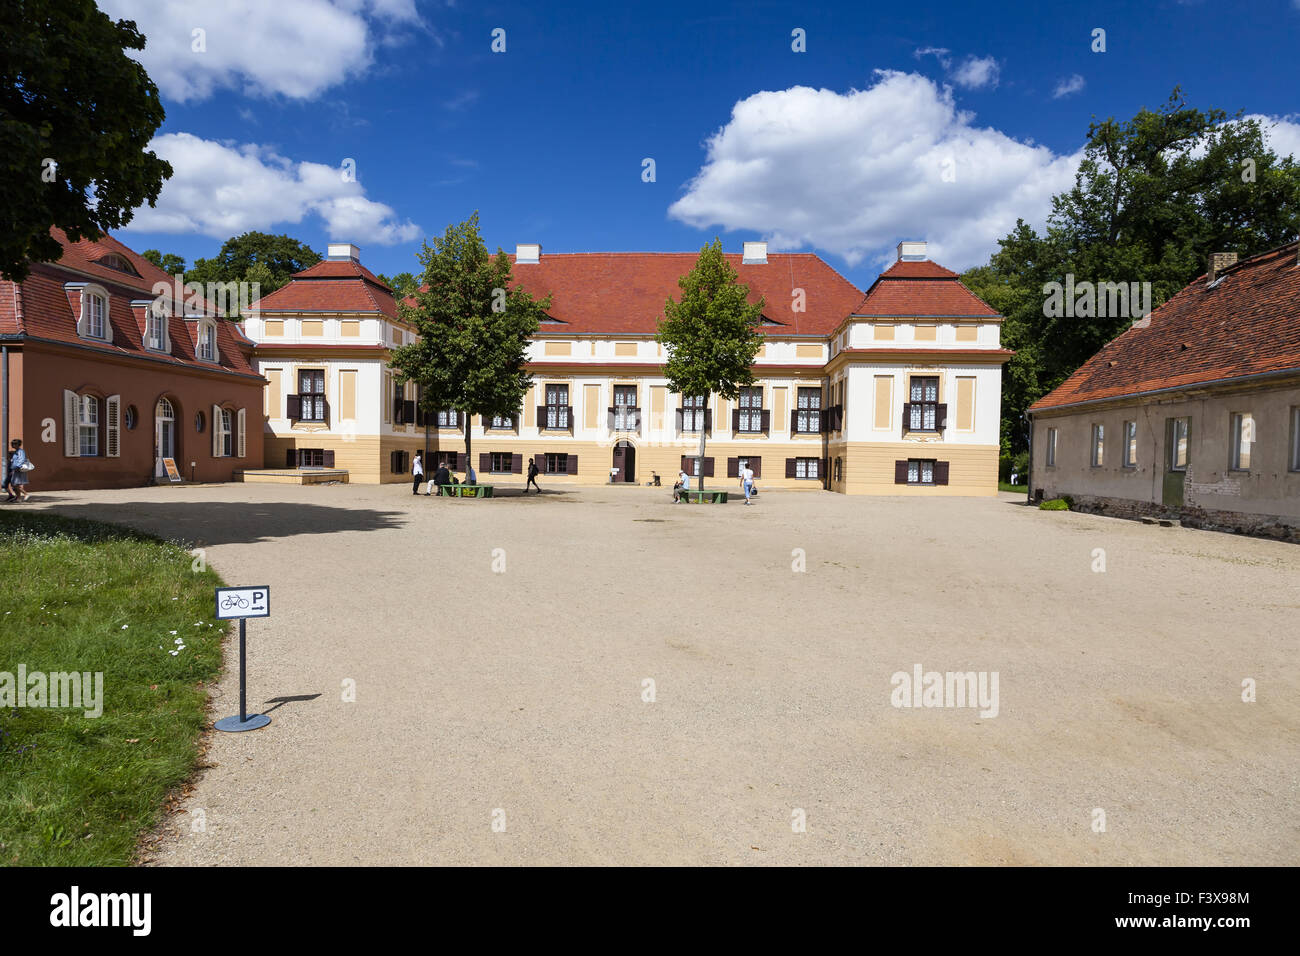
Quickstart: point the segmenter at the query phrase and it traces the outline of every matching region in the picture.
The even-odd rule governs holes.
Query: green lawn
[[[1027,494],[1028,489],[1028,485],[1013,485],[1008,482],[999,480],[998,486],[1000,491],[1007,492],[1012,492],[1022,494]]]
[[[0,513],[0,672],[8,672],[11,692],[21,664],[31,672],[103,672],[102,716],[86,717],[83,710],[6,706],[0,709],[0,865],[122,865],[131,862],[141,833],[156,824],[166,795],[192,775],[198,754],[197,741],[206,719],[204,686],[219,675],[223,626],[213,617],[213,588],[222,582],[211,570],[194,570],[195,558],[184,549],[116,526],[9,508]]]

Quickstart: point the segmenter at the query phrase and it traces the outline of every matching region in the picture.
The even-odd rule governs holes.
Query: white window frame
[[[99,285],[87,283],[67,283],[64,288],[68,290],[80,290],[80,312],[77,322],[77,332],[80,337],[94,341],[110,343],[113,341],[111,317],[111,299],[107,290]],[[92,320],[95,316],[96,302],[99,306],[98,327],[92,329]]]
[[[1105,451],[1104,423],[1092,423],[1091,428],[1090,459],[1091,467],[1104,467]]]
[[[234,456],[234,441],[233,418],[231,411],[225,408],[221,408],[215,418],[213,425],[217,431],[216,444],[220,453],[217,457],[229,458]]]
[[[157,303],[152,303],[146,311],[145,347],[149,350],[164,353],[170,353],[171,349],[169,333],[169,319],[170,315],[166,307]],[[159,335],[155,336],[155,325]]]
[[[99,399],[92,395],[79,395],[77,413],[77,439],[78,457],[100,457],[99,436]]]
[[[1045,462],[1046,467],[1056,467],[1058,444],[1058,429],[1050,426],[1047,430],[1047,444]]]
[[[805,480],[820,480],[820,459],[816,457],[808,457],[796,456],[795,461],[795,478]],[[811,470],[811,474],[807,473]]]
[[[1190,462],[1190,416],[1183,416],[1171,419],[1172,424],[1169,431],[1170,446],[1167,453],[1168,466],[1171,471],[1186,472]],[[1184,425],[1183,444],[1183,460],[1181,465],[1178,461],[1179,449],[1179,423]]]
[[[215,363],[219,361],[219,350],[217,344],[217,331],[216,322],[211,319],[200,319],[196,326],[195,356],[198,360]]]
[[[1137,424],[1135,420],[1123,422],[1123,465],[1127,468],[1134,468],[1137,464]]]

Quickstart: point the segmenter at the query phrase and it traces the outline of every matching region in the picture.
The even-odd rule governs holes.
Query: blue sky
[[[1069,184],[1090,120],[1158,106],[1180,84],[1190,104],[1269,117],[1276,149],[1300,156],[1300,116],[1294,95],[1295,51],[1300,48],[1300,0],[1045,3],[803,4],[446,3],[411,0],[99,0],[109,14],[135,20],[150,42],[141,58],[162,91],[168,118],[154,145],[177,169],[154,210],[144,209],[121,238],[138,250],[155,247],[192,259],[213,254],[227,236],[250,229],[294,235],[322,252],[328,241],[355,241],[375,272],[415,271],[419,241],[478,209],[489,247],[539,241],[546,252],[694,250],[717,234],[730,252],[747,239],[766,238],[776,250],[816,251],[862,288],[869,284],[902,238],[927,238],[935,258],[957,269],[982,261],[1019,216],[1041,223],[1051,195]],[[505,30],[505,53],[490,50],[495,28]],[[1105,29],[1105,53],[1092,52],[1095,28]],[[794,29],[806,32],[806,52],[792,51]],[[339,171],[346,158],[356,161],[355,183]],[[654,159],[655,182],[642,181],[646,158]]]

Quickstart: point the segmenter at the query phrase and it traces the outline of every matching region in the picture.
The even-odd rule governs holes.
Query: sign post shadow
[[[239,648],[239,664],[240,703],[239,714],[218,720],[214,725],[216,729],[227,732],[239,732],[258,729],[271,723],[271,718],[263,714],[247,714],[246,703],[246,620],[251,617],[269,618],[269,587],[255,587],[215,588],[216,614],[217,619],[238,619],[240,627]]]

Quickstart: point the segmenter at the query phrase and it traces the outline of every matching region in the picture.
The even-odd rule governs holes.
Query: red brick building
[[[30,476],[33,491],[140,486],[163,478],[162,458],[174,459],[185,480],[229,481],[236,470],[262,467],[263,380],[250,363],[253,346],[235,323],[220,319],[210,304],[189,308],[170,291],[173,279],[109,235],[98,241],[71,242],[55,229],[64,250],[60,261],[32,264],[30,276],[21,283],[0,279],[1,422],[4,445],[19,436],[36,469]],[[170,290],[161,296],[154,289],[161,282]]]

